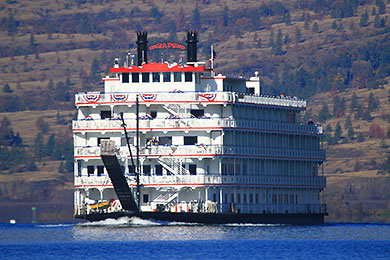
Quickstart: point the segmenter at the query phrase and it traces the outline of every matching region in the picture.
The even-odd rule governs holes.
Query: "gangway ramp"
[[[111,140],[101,140],[101,156],[104,165],[108,173],[110,179],[113,185],[115,191],[122,206],[123,210],[134,211],[138,211],[138,207],[131,190],[124,175],[124,173],[116,155],[115,150],[115,142]]]

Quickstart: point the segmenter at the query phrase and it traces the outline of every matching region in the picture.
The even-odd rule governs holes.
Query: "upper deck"
[[[96,92],[80,93],[76,94],[75,103],[76,107],[87,106],[95,107],[105,105],[126,105],[130,106],[135,105],[136,95],[139,95],[139,103],[148,105],[152,104],[186,103],[202,104],[206,105],[211,104],[248,104],[272,107],[291,108],[289,109],[304,110],[306,107],[306,101],[304,100],[293,97],[274,97],[244,94],[232,92],[185,92],[177,90],[169,92],[139,93],[129,92],[118,92],[112,93]]]

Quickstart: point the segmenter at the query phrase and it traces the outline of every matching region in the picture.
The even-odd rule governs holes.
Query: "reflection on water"
[[[133,218],[131,219],[125,218],[117,220],[108,220],[97,222],[76,225],[72,230],[73,240],[102,241],[169,241],[204,240],[390,240],[390,225],[329,225],[307,226],[275,225],[253,224],[206,225],[197,225],[182,223],[156,222]]]
[[[136,218],[122,218],[118,220],[110,219],[98,222],[78,224],[36,225],[25,225],[21,224],[13,225],[4,224],[0,225],[0,244],[9,243],[73,242],[82,241],[86,242],[129,241],[182,241],[195,240],[199,241],[212,240],[220,241],[233,240],[339,240],[378,240],[390,240],[390,225],[375,225],[337,224],[310,226],[272,225],[250,224],[210,225],[198,225],[184,223],[160,222],[149,221]]]

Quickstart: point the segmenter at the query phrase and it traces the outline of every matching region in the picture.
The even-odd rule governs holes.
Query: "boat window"
[[[132,73],[132,82],[134,83],[138,83],[139,81],[139,73]]]
[[[191,109],[190,112],[192,117],[200,118],[200,117],[204,116],[204,109]]]
[[[189,164],[189,171],[191,175],[196,175],[196,172],[197,168],[196,164]]]
[[[135,167],[133,165],[129,165],[128,167],[128,171],[130,175],[135,175]]]
[[[94,166],[87,166],[88,177],[91,176],[95,175],[94,174]]]
[[[179,72],[174,72],[174,82],[181,82],[181,74],[183,73]]]
[[[143,203],[148,203],[149,202],[149,198],[148,194],[143,194]]]
[[[253,203],[253,194],[249,194],[249,202],[252,203]]]
[[[149,165],[143,165],[143,174],[146,175],[150,176],[151,170],[151,166]]]
[[[185,82],[192,82],[192,72],[185,72]]]
[[[171,80],[171,73],[169,72],[163,72],[163,82],[170,82]]]
[[[234,203],[234,194],[231,194],[231,203]]]
[[[122,73],[122,83],[129,83],[129,73]]]
[[[155,165],[155,174],[159,176],[161,176],[163,173],[163,166],[161,165]]]
[[[159,137],[159,144],[162,145],[172,145],[172,137],[170,136],[165,136],[163,137]]]
[[[97,166],[97,176],[103,176],[104,174],[104,166]]]
[[[259,197],[257,192],[255,195],[255,203],[259,203]]]
[[[111,138],[107,137],[98,137],[98,146],[100,146],[101,142],[101,140],[108,140]]]
[[[122,137],[121,140],[121,146],[127,146],[126,138],[124,137]],[[134,144],[134,137],[128,137],[129,143],[130,145]]]
[[[237,203],[241,203],[241,195],[239,192],[237,195]]]
[[[184,139],[184,145],[194,145],[198,142],[197,140],[197,136],[185,136]]]
[[[106,111],[101,111],[100,113],[101,119],[111,118],[112,117],[111,112],[110,110]]]
[[[149,74],[151,73],[145,72],[147,73],[142,73],[142,82],[149,82]]]
[[[215,193],[213,195],[213,202],[217,202],[217,197]]]
[[[152,74],[152,78],[153,82],[160,82],[160,73],[158,72],[153,72]]]

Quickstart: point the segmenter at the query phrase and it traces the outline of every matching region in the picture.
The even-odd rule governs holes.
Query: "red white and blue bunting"
[[[83,96],[84,100],[85,100],[89,103],[95,103],[100,99],[101,95],[99,94],[84,94]]]
[[[203,93],[198,93],[198,96],[207,100],[211,102],[213,102],[216,98],[217,94],[215,93],[207,93],[201,94]]]
[[[128,98],[128,94],[111,94],[111,99],[114,101],[119,102],[123,102],[127,100]]]
[[[156,100],[157,96],[157,94],[140,94],[141,99],[145,102],[152,102]]]

